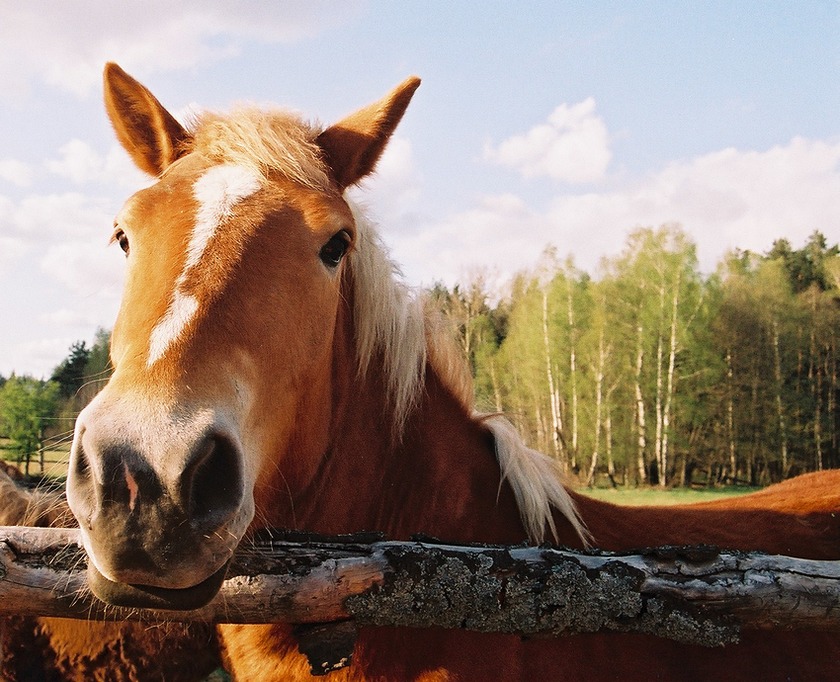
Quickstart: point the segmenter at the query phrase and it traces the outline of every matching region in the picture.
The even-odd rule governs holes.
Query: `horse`
[[[22,486],[24,478],[17,467],[0,460],[0,526],[20,525],[42,527],[65,527],[76,524],[64,500],[52,491],[39,487],[29,490]]]
[[[554,460],[528,447],[504,416],[477,412],[467,366],[434,309],[403,283],[373,223],[345,192],[371,174],[421,82],[412,76],[381,99],[326,128],[286,111],[243,107],[226,114],[206,112],[183,126],[146,87],[112,63],[104,70],[105,107],[119,142],[154,183],[129,198],[115,219],[112,241],[126,253],[126,282],[110,345],[114,375],[77,420],[65,490],[89,559],[88,580],[92,592],[109,604],[143,606],[143,594],[152,593],[175,609],[194,609],[216,595],[234,550],[260,528],[281,527],[332,535],[366,530],[405,540],[419,533],[453,543],[536,544],[621,550],[666,544],[707,544],[820,559],[840,558],[840,472],[815,473],[743,498],[694,506],[627,508],[589,499],[569,487]],[[385,680],[711,679],[832,679],[840,674],[840,642],[827,632],[745,631],[737,644],[714,650],[639,634],[599,633],[544,639],[451,630],[362,627],[349,666],[331,674],[336,681]],[[218,625],[217,631],[226,667],[237,680],[310,680],[309,662],[298,652],[291,625]]]
[[[199,682],[221,665],[216,636],[211,624],[164,622],[153,624],[134,622],[83,622],[58,618],[15,617],[0,618],[0,680],[7,682],[33,682],[41,680],[52,682],[148,682],[155,679],[164,682]],[[0,464],[0,526],[75,527],[76,523],[63,496],[50,489],[21,487],[18,469]],[[159,655],[165,648],[167,656]]]

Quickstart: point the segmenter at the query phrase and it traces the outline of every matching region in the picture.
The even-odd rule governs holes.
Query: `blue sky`
[[[766,249],[780,236],[799,246],[815,228],[840,241],[840,2],[820,2],[341,2],[240,2],[186,0],[110,3],[0,0],[0,320],[0,371],[48,375],[75,339],[91,340],[97,326],[110,327],[117,311],[123,261],[117,249],[107,248],[112,220],[125,198],[146,182],[116,145],[101,104],[100,68],[113,59],[142,81],[178,116],[196,107],[223,108],[242,100],[289,106],[326,124],[379,97],[409,74],[424,80],[377,173],[355,196],[368,206],[410,284],[451,283],[482,273],[500,287],[515,271],[535,265],[546,244],[574,255],[578,265],[596,275],[599,259],[617,255],[632,227],[678,221],[696,241],[702,267],[709,272],[728,248]]]

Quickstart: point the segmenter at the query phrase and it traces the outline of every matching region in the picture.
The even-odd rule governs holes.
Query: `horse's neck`
[[[513,496],[507,484],[501,483],[492,437],[485,427],[471,418],[466,409],[439,378],[433,366],[427,365],[425,385],[420,402],[408,417],[401,438],[392,437],[393,420],[379,363],[373,363],[363,379],[351,368],[334,370],[330,444],[324,453],[303,453],[292,448],[281,457],[275,478],[262,486],[257,502],[260,523],[328,534],[378,530],[395,539],[422,533],[448,541],[519,543],[526,539]],[[294,480],[286,473],[294,468],[283,463],[284,458],[313,458],[308,480]]]
[[[421,404],[407,424],[402,442],[388,458],[391,478],[400,488],[399,494],[392,498],[389,511],[397,516],[392,532],[405,536],[419,532],[434,536],[444,541],[518,543],[527,539],[512,492],[507,484],[502,481],[493,438],[488,429],[471,417],[466,407],[446,386],[430,365],[426,371],[426,382]]]
[[[473,417],[456,387],[460,383],[445,344],[434,344],[425,360],[424,382],[400,432],[395,434],[396,410],[384,372],[400,363],[387,362],[384,356],[370,358],[366,371],[360,374],[356,359],[357,331],[354,327],[354,292],[351,286],[340,307],[333,342],[333,356],[326,375],[308,398],[296,420],[298,433],[266,464],[255,491],[256,525],[286,527],[328,534],[378,530],[395,539],[423,534],[457,542],[518,543],[528,540],[512,489],[502,476],[496,453],[496,440],[486,424]],[[558,513],[554,518],[560,544],[575,545],[581,541],[572,524]],[[522,495],[521,466],[513,466],[510,474],[519,483],[517,495]],[[502,447],[509,470],[515,448]],[[528,492],[526,506],[532,513],[535,506]],[[536,497],[546,502],[553,494],[538,493]],[[536,472],[549,473],[544,465],[537,465]],[[524,469],[534,470],[533,461]]]

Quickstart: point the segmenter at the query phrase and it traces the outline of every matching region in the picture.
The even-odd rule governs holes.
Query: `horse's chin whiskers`
[[[298,528],[294,497],[291,488],[279,462],[274,462],[274,470],[281,480],[283,484],[285,493],[289,503],[289,507],[291,515],[291,527],[295,529]],[[265,526],[272,525],[265,514],[261,514],[261,520]]]

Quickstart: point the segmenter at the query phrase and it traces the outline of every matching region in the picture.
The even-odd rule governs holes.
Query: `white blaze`
[[[189,242],[184,267],[176,282],[169,308],[152,331],[147,364],[149,368],[162,357],[195,316],[199,307],[197,298],[181,290],[191,270],[198,266],[210,242],[218,229],[233,213],[233,208],[242,200],[257,191],[260,186],[260,178],[256,173],[246,167],[230,164],[225,164],[208,169],[194,184],[193,191],[199,206],[194,227]]]
[[[177,287],[170,305],[166,312],[151,333],[149,354],[146,366],[150,367],[163,356],[169,347],[181,333],[194,316],[198,308],[198,301],[194,296],[182,293]]]

